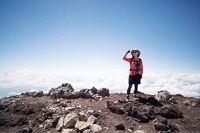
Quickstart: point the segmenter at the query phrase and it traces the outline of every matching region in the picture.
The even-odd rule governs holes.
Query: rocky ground
[[[134,101],[132,97],[129,102],[125,102],[125,94],[109,94],[109,90],[105,88],[97,89],[93,87],[92,89],[85,89],[75,92],[70,84],[64,84],[56,88],[51,89],[47,95],[42,92],[29,92],[18,95],[0,99],[0,133],[53,133],[61,132],[62,133],[90,133],[94,132],[107,133],[127,133],[131,132],[136,133],[173,133],[177,132],[184,133],[200,133],[200,99],[182,97],[182,95],[173,95],[174,102],[161,101],[153,96],[141,93],[139,93],[138,98]]]

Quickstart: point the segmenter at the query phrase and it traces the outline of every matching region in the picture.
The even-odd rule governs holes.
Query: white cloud
[[[85,88],[90,88],[94,87],[99,88],[105,87],[111,90],[110,92],[126,93],[127,88],[128,84],[128,71],[119,71],[115,70],[111,71],[93,71],[95,70],[89,71],[73,70],[67,71],[45,70],[41,70],[22,68],[23,69],[4,70],[0,70],[0,92],[4,90],[4,93],[0,93],[5,95],[5,91],[9,91],[6,94],[14,94],[30,91],[42,90],[46,92],[50,89],[57,87],[63,83],[70,83],[76,91]],[[165,72],[159,71],[155,72],[149,71],[143,74],[142,83],[139,87],[139,91],[150,94],[155,94],[161,90],[168,90],[172,94],[181,94],[188,97],[200,97],[200,72],[195,73],[169,72]]]

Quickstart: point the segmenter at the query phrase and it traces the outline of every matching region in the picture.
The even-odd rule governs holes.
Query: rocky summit
[[[46,95],[42,91],[36,92],[28,92],[13,96],[0,99],[0,132],[3,133],[96,133],[131,133],[129,132],[138,133],[199,133],[200,129],[200,99],[185,97],[179,94],[175,95],[171,95],[169,91],[163,90],[159,91],[158,94],[150,95],[139,92],[136,99],[131,98],[129,102],[125,102],[125,94],[110,94],[108,88],[102,88],[98,89],[94,87],[90,89],[84,89],[75,92],[71,84],[65,83],[56,88],[52,88]]]

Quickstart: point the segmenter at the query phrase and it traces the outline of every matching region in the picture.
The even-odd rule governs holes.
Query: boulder
[[[33,95],[33,97],[40,97],[44,96],[44,95],[43,91],[38,91],[40,92],[35,92]]]
[[[163,90],[165,91],[159,91],[158,94],[155,95],[155,99],[156,99],[160,102],[167,103],[171,103],[175,104],[176,102],[176,101],[172,96],[167,90]]]
[[[182,118],[183,117],[182,112],[180,112],[176,106],[172,106],[166,105],[164,106],[159,109],[159,113],[158,114],[166,118],[174,118],[172,119],[178,118]]]
[[[100,88],[102,89],[97,90],[97,94],[103,97],[108,96],[109,96],[109,89],[104,88]]]
[[[66,96],[74,91],[73,86],[72,88],[71,84],[66,83],[64,84],[63,84],[60,86],[56,88],[53,88],[49,91],[48,96],[51,96],[49,97],[53,99],[60,98],[66,98]]]
[[[61,116],[56,127],[56,130],[60,131],[62,128],[67,128],[74,127],[78,119],[78,115],[77,114],[73,112],[74,113],[70,113],[66,115]]]
[[[136,100],[135,102],[132,103],[127,105],[126,110],[128,112],[128,116],[129,115],[136,118],[141,122],[148,122],[156,117],[154,111],[153,106],[150,106],[142,104],[138,104]]]

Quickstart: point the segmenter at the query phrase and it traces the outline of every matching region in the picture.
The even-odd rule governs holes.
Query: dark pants
[[[137,74],[135,75],[129,75],[129,85],[127,91],[127,95],[129,95],[133,84],[134,84],[134,94],[137,94],[138,88],[138,84],[140,84],[141,80],[140,82],[141,78],[141,75]]]

